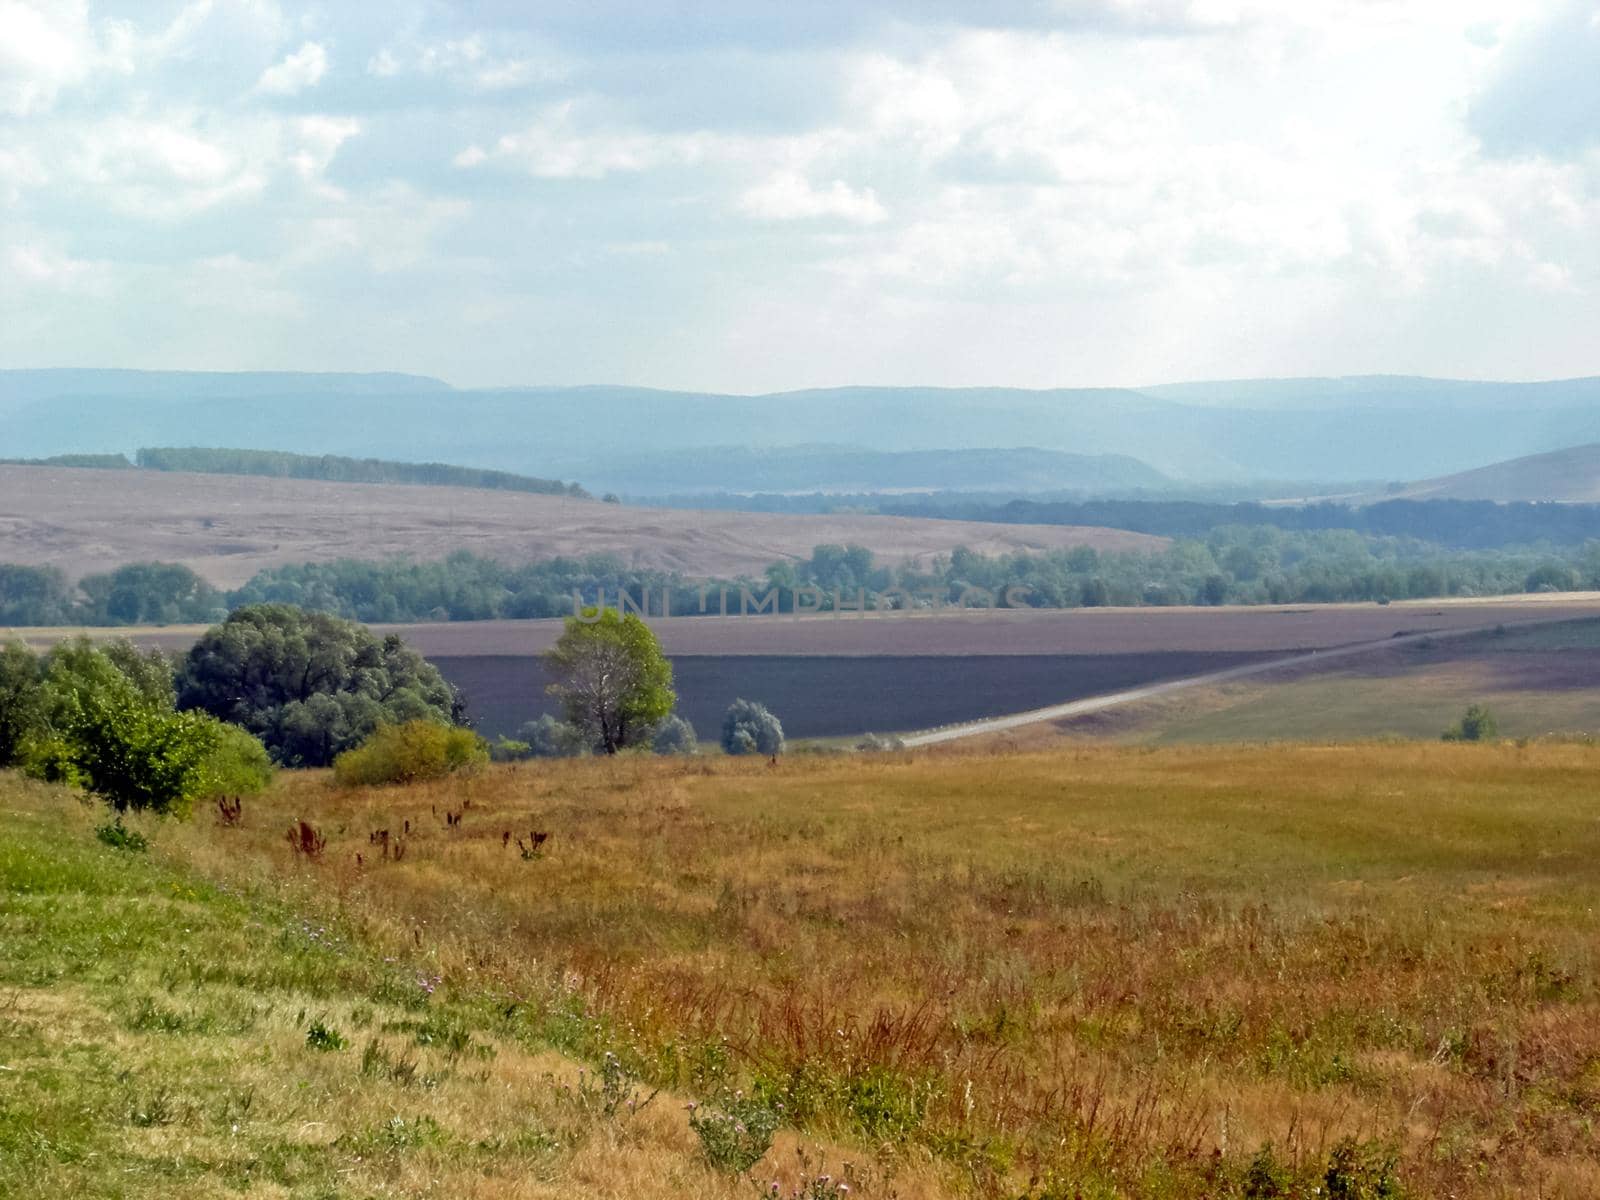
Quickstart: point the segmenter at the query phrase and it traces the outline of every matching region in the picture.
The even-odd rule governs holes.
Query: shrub
[[[335,1052],[345,1049],[348,1043],[346,1039],[338,1030],[319,1019],[315,1021],[309,1026],[306,1038],[306,1044],[309,1048],[324,1052]]]
[[[856,745],[855,749],[860,752],[882,752],[900,750],[905,749],[902,739],[892,736],[882,736],[868,732]]]
[[[1323,1181],[1323,1193],[1332,1200],[1390,1200],[1404,1195],[1397,1177],[1397,1159],[1392,1149],[1377,1143],[1360,1143],[1347,1136],[1332,1149]]]
[[[207,763],[221,742],[222,725],[200,714],[167,712],[143,702],[130,688],[91,693],[79,699],[63,730],[67,761],[81,786],[103,799],[118,813],[131,810],[184,816],[206,789]]]
[[[409,782],[437,778],[486,763],[489,757],[488,748],[483,739],[470,730],[425,720],[414,720],[398,725],[382,725],[357,748],[339,755],[334,763],[335,779],[342,786],[371,785]]]
[[[1475,704],[1469,707],[1457,725],[1443,734],[1443,740],[1448,741],[1474,742],[1493,740],[1498,734],[1497,722],[1488,708],[1480,704]]]
[[[531,757],[531,749],[528,742],[509,739],[502,736],[488,746],[492,762],[511,762],[520,761]]]
[[[777,718],[761,704],[737,698],[725,713],[722,729],[721,744],[726,754],[737,755],[757,753],[766,756],[774,756],[784,751],[784,737],[782,727]]]
[[[574,757],[583,754],[586,738],[578,728],[547,713],[534,721],[526,723],[517,731],[517,741],[527,744],[527,756],[544,758]]]
[[[687,721],[677,715],[669,715],[657,726],[652,739],[651,747],[653,752],[659,755],[691,755],[697,752],[698,744],[694,729]]]
[[[204,789],[208,795],[238,795],[259,793],[269,785],[273,776],[273,765],[265,746],[250,733],[238,727],[218,722],[219,740],[216,748],[206,760]]]
[[[132,852],[144,852],[148,850],[148,839],[136,831],[127,829],[119,819],[113,822],[97,827],[95,831],[96,837],[100,842],[112,848]]]
[[[779,1111],[757,1100],[736,1094],[722,1103],[719,1110],[701,1111],[692,1105],[688,1123],[698,1137],[706,1160],[715,1168],[733,1173],[743,1173],[755,1165],[769,1150],[781,1120]]]

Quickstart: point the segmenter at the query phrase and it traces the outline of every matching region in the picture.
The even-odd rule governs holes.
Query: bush
[[[148,839],[137,831],[127,829],[119,819],[113,822],[97,827],[95,831],[96,837],[100,842],[112,848],[132,852],[146,852],[149,846]]]
[[[239,795],[260,793],[271,783],[274,769],[270,756],[261,741],[240,727],[218,723],[219,735],[218,745],[206,761],[204,789],[207,795]]]
[[[534,721],[526,723],[517,731],[516,740],[526,744],[528,757],[546,758],[575,757],[581,755],[586,747],[586,740],[582,732],[574,726],[547,713]]]
[[[1475,742],[1493,740],[1498,734],[1497,722],[1488,708],[1480,704],[1471,705],[1457,725],[1443,734],[1443,740],[1448,741]]]
[[[727,710],[723,721],[721,743],[723,750],[730,755],[757,754],[774,756],[784,751],[784,737],[781,725],[777,718],[761,704],[738,698]]]
[[[488,746],[492,762],[511,762],[520,761],[531,757],[531,750],[528,742],[509,739],[502,736]]]
[[[754,1166],[769,1150],[780,1121],[780,1113],[758,1100],[735,1096],[723,1102],[722,1111],[703,1112],[691,1109],[689,1124],[700,1140],[702,1150],[709,1164],[718,1169],[733,1173],[742,1173]]]
[[[651,747],[654,753],[660,755],[691,755],[697,753],[698,743],[694,729],[687,721],[677,715],[669,715],[657,726],[652,738]]]
[[[872,733],[867,733],[857,742],[855,749],[860,752],[884,752],[904,749],[904,743],[899,737],[891,736],[882,736]]]
[[[489,756],[487,743],[471,730],[424,720],[413,720],[400,725],[382,725],[359,747],[339,755],[334,764],[335,779],[342,786],[404,783],[443,777],[454,772],[487,763]]]
[[[222,741],[222,725],[201,714],[168,712],[142,701],[130,686],[91,693],[79,699],[63,730],[68,764],[81,787],[105,800],[116,812],[149,810],[158,814],[184,816],[206,788],[206,765]]]

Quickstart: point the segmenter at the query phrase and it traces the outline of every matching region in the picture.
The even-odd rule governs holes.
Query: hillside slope
[[[132,561],[181,561],[217,586],[235,587],[266,566],[344,558],[379,559],[397,554],[433,561],[463,549],[514,564],[561,555],[613,554],[637,566],[724,577],[759,573],[775,560],[805,557],[821,543],[861,543],[885,561],[921,560],[963,545],[984,554],[1088,545],[1107,550],[1149,550],[1166,545],[1162,538],[1116,530],[994,524],[861,515],[801,516],[647,509],[535,494],[417,485],[359,484],[237,476],[12,466],[0,468],[0,562],[57,565],[74,578]]]
[[[1600,503],[1600,444],[1589,444],[1552,452],[1508,460],[1473,470],[1411,484],[1398,494],[1402,498],[1579,503]]]

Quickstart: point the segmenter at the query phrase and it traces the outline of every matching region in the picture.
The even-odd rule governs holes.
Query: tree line
[[[1600,539],[1577,546],[1488,551],[1453,550],[1408,537],[1376,536],[1349,530],[1299,531],[1248,525],[1219,527],[1155,553],[1113,553],[1084,548],[987,556],[961,548],[922,565],[884,565],[862,546],[817,545],[807,559],[773,564],[760,578],[702,579],[629,566],[613,555],[562,557],[514,567],[461,550],[440,562],[344,560],[268,568],[234,591],[219,591],[180,564],[136,563],[84,578],[74,589],[58,569],[0,564],[0,626],[173,624],[215,622],[239,607],[277,603],[372,623],[559,617],[587,604],[649,606],[649,614],[697,615],[703,612],[740,611],[746,594],[767,611],[793,612],[797,591],[815,589],[809,607],[956,604],[974,588],[1031,607],[1263,604],[1371,601],[1600,589]]]
[[[157,447],[138,449],[132,462],[124,454],[66,454],[42,458],[0,459],[0,465],[44,466],[123,470],[142,469],[155,471],[239,475],[355,483],[389,483],[458,487],[592,498],[578,483],[528,476],[509,472],[436,463],[419,463],[329,455],[310,455],[288,452],[229,448]]]
[[[1443,549],[1499,549],[1548,543],[1571,548],[1600,537],[1600,505],[1552,503],[1396,499],[1359,507],[1331,502],[1302,505],[1270,505],[1257,502],[1215,503],[1201,501],[1123,500],[1047,501],[1016,499],[999,504],[942,497],[918,502],[904,501],[880,505],[877,511],[889,515],[1010,523],[1107,527],[1176,538],[1205,539],[1218,527],[1265,526],[1298,533],[1348,531],[1371,537],[1403,537],[1431,543]]]

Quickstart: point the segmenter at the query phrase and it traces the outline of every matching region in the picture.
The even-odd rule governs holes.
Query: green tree
[[[610,754],[648,735],[655,725],[671,712],[676,701],[671,667],[653,633],[637,614],[605,609],[595,617],[568,617],[563,635],[543,659],[554,680],[547,690],[561,701],[568,722],[581,731],[592,746]]]
[[[200,710],[250,731],[266,745],[276,762],[291,766],[326,766],[341,752],[357,745],[383,723],[398,724],[417,719],[462,724],[462,704],[453,689],[432,666],[394,634],[380,640],[362,625],[321,613],[309,613],[285,604],[264,604],[239,609],[202,637],[183,660],[177,676],[177,706],[182,710]]]
[[[131,563],[118,568],[110,573],[85,577],[78,585],[88,600],[88,618],[92,623],[115,625],[140,624],[162,624],[213,619],[224,608],[222,597],[189,568],[179,564],[153,563]]]
[[[724,751],[730,755],[759,754],[771,757],[783,752],[785,743],[781,722],[762,704],[737,698],[726,711],[722,727],[721,744]]]
[[[45,700],[42,684],[42,670],[38,657],[19,641],[10,641],[0,651],[0,768],[21,762],[27,743],[45,730]]]
[[[129,810],[184,816],[207,788],[207,765],[223,739],[221,723],[200,713],[176,713],[149,703],[130,683],[90,691],[77,698],[62,728],[76,777],[85,790],[103,799],[119,815]]]
[[[1493,740],[1498,734],[1497,722],[1491,711],[1483,704],[1474,704],[1469,707],[1458,724],[1443,735],[1443,740],[1450,741],[1474,742]]]
[[[64,623],[71,619],[72,602],[64,577],[55,567],[34,567],[0,563],[0,626],[50,625]]]

